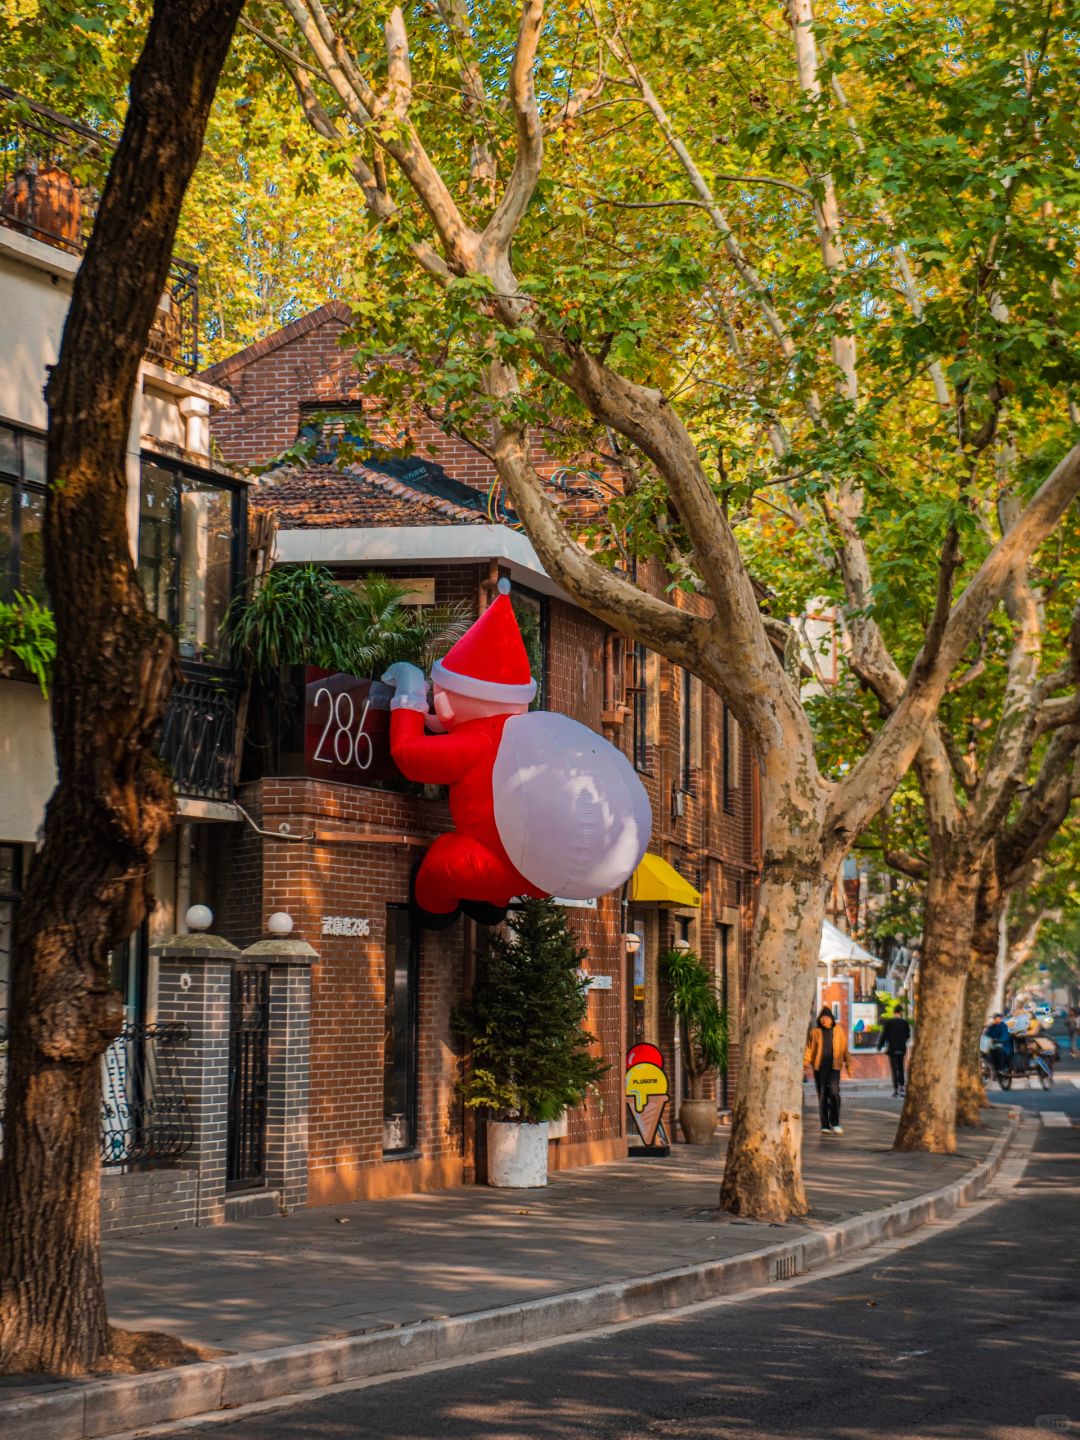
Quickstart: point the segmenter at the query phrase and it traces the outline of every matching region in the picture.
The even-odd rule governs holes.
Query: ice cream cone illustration
[[[663,1114],[668,1102],[668,1079],[663,1069],[662,1054],[652,1044],[639,1043],[628,1052],[625,1088],[628,1115],[631,1123],[646,1147],[656,1147],[658,1133],[663,1137],[660,1143],[666,1146],[667,1138],[661,1128]]]
[[[663,1114],[668,1102],[666,1096],[653,1096],[646,1103],[640,1114],[635,1114],[635,1122],[644,1143],[651,1146],[655,1143],[658,1130],[660,1126]]]

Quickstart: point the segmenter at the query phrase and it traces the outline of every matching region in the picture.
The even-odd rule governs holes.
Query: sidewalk
[[[956,1156],[900,1155],[890,1151],[899,1102],[859,1094],[844,1103],[844,1137],[822,1136],[807,1123],[804,1160],[811,1215],[782,1227],[739,1220],[716,1211],[724,1150],[677,1146],[668,1160],[635,1160],[555,1175],[545,1190],[509,1192],[479,1186],[300,1212],[286,1219],[266,1219],[117,1241],[106,1246],[105,1261],[111,1321],[124,1328],[164,1330],[217,1350],[242,1355],[395,1329],[402,1340],[426,1333],[422,1322],[495,1311],[584,1291],[596,1292],[687,1267],[702,1267],[828,1234],[863,1216],[959,1182],[983,1161],[1011,1122],[1006,1111],[990,1111],[987,1129],[965,1137]],[[80,1382],[19,1380],[0,1381],[0,1431],[6,1432],[5,1405],[20,1397],[74,1398]],[[65,1432],[42,1414],[25,1417],[43,1433],[60,1440]],[[83,1389],[139,1385],[143,1378],[82,1382]],[[157,1374],[175,1377],[223,1368],[206,1364]],[[652,1309],[664,1309],[677,1301],[658,1287]],[[76,1433],[110,1434],[103,1419],[99,1428]],[[755,1280],[724,1281],[729,1290]]]

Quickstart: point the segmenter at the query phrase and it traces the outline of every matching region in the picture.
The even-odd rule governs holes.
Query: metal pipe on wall
[[[186,917],[191,901],[191,884],[193,841],[193,827],[190,822],[181,822],[178,827],[177,838],[177,857],[175,899],[176,904],[175,931],[179,936],[189,933]]]

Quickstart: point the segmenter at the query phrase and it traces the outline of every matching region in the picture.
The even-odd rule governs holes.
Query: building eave
[[[277,532],[275,558],[280,563],[316,563],[329,566],[388,565],[489,561],[493,559],[505,565],[514,581],[553,598],[568,599],[564,591],[547,574],[526,535],[502,525],[468,524],[464,525],[408,526],[369,528],[318,528],[282,529]]]

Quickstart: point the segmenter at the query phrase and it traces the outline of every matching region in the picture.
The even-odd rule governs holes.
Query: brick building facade
[[[252,491],[252,506],[275,512],[278,561],[319,561],[345,582],[379,569],[424,590],[427,603],[465,602],[472,614],[484,609],[503,575],[535,620],[544,708],[561,711],[606,735],[635,763],[649,794],[655,820],[650,852],[683,877],[683,903],[634,898],[634,887],[566,912],[588,953],[590,1027],[610,1068],[596,1096],[566,1118],[565,1133],[550,1144],[553,1169],[616,1158],[627,1152],[622,1056],[635,1038],[659,1041],[677,1078],[680,1064],[657,973],[658,955],[670,944],[685,940],[713,966],[733,1021],[732,1065],[717,1098],[723,1104],[734,1064],[757,874],[758,802],[754,763],[718,698],[666,661],[635,648],[561,595],[499,503],[496,475],[485,456],[420,419],[411,435],[381,437],[391,455],[337,467],[331,457],[273,470]],[[309,1204],[484,1180],[484,1125],[461,1107],[455,1088],[461,1062],[450,1024],[452,1007],[468,993],[483,932],[466,919],[439,933],[412,930],[407,905],[410,870],[426,845],[450,823],[442,799],[332,781],[251,772],[239,796],[250,823],[221,829],[211,859],[219,930],[240,948],[259,941],[271,913],[285,910],[319,957],[311,968],[310,1097],[306,1143]],[[314,417],[338,411],[342,427],[360,406],[350,354],[340,343],[350,317],[334,302],[216,366],[207,374],[232,400],[213,420],[213,441],[220,457],[236,467],[261,466],[291,445]],[[595,491],[562,485],[554,465],[546,464],[557,498],[584,511],[599,504]],[[637,579],[645,586],[661,583],[644,566]],[[408,1028],[408,1055],[401,1050],[402,1024]],[[641,937],[635,956],[628,933]]]

